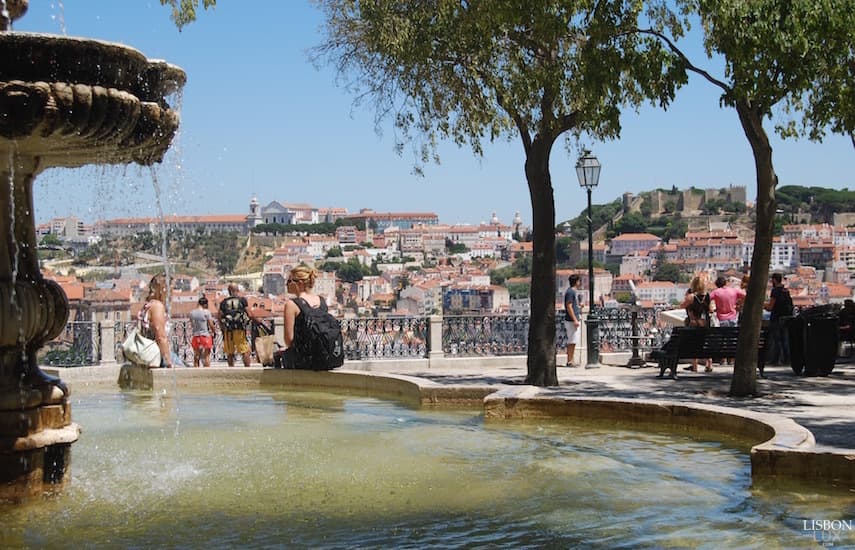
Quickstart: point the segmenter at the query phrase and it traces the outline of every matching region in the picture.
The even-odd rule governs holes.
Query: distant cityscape
[[[285,299],[285,281],[291,268],[302,263],[317,266],[337,262],[356,262],[375,271],[351,283],[338,279],[334,271],[321,271],[315,288],[340,317],[396,315],[421,316],[436,314],[528,314],[528,293],[518,291],[531,283],[525,273],[496,281],[490,274],[531,257],[532,249],[519,213],[506,223],[494,213],[485,221],[471,225],[443,225],[436,214],[428,212],[377,212],[368,208],[352,214],[345,209],[316,207],[307,204],[272,201],[262,207],[254,196],[245,214],[157,218],[126,218],[101,221],[89,226],[72,217],[55,219],[36,228],[41,242],[48,234],[71,250],[82,250],[106,237],[125,237],[146,232],[159,233],[161,226],[190,233],[234,232],[243,236],[266,224],[289,226],[326,223],[336,224],[335,234],[315,234],[299,231],[273,239],[276,244],[266,255],[261,272],[205,277],[186,275],[174,266],[171,317],[186,318],[201,293],[207,295],[214,311],[225,294],[228,281],[239,281],[260,317],[280,315]],[[668,198],[654,197],[654,216],[676,207],[693,223],[686,236],[665,241],[650,233],[623,233],[607,239],[600,230],[591,254],[598,267],[594,270],[594,297],[603,307],[629,300],[644,306],[670,306],[681,301],[692,275],[703,274],[710,281],[723,274],[736,284],[751,261],[754,235],[728,221],[728,216],[699,215],[705,200],[717,200],[726,191],[726,200],[744,200],[744,187],[724,190],[678,192],[678,204],[666,204]],[[855,261],[855,230],[849,227],[851,215],[843,215],[832,224],[787,224],[773,243],[770,270],[784,272],[796,306],[841,302],[853,296]],[[43,272],[64,287],[72,307],[72,321],[130,321],[142,305],[148,275],[125,270],[97,282],[82,282],[68,262],[44,262]],[[588,260],[587,243],[570,240],[567,252],[572,267],[556,270],[556,309],[560,309],[569,274],[577,272],[588,289],[588,271],[578,267]],[[658,261],[675,265],[683,275],[679,281],[652,280]],[[623,199],[624,212],[639,208],[638,199],[628,194]],[[158,265],[159,258],[147,254],[149,265]]]

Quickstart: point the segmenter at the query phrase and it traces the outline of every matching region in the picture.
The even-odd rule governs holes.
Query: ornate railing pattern
[[[75,321],[67,323],[64,331],[56,338],[45,345],[39,353],[39,364],[47,366],[55,366],[70,367],[95,365],[99,363],[101,342],[97,322],[93,321]]]
[[[468,315],[464,316],[442,316],[442,351],[449,356],[493,356],[526,354],[527,347],[529,316],[487,315]]]
[[[386,318],[355,318],[341,320],[346,357],[350,360],[416,358],[428,358],[431,326],[429,317],[390,317]],[[449,357],[465,357],[523,355],[527,353],[529,316],[490,314],[486,315],[442,316],[442,352]],[[631,351],[634,338],[638,340],[640,351],[645,352],[661,346],[670,334],[670,327],[660,322],[660,315],[664,308],[637,308],[637,339],[632,336],[632,309],[627,307],[600,309],[596,311],[600,319],[599,332],[601,352]],[[101,333],[97,322],[70,322],[61,336],[48,343],[40,353],[39,362],[44,365],[61,366],[95,365],[101,360]],[[189,320],[173,320],[171,324],[171,348],[186,365],[192,365],[193,353],[191,346],[192,330]],[[134,322],[118,322],[114,325],[115,337],[115,358],[122,360],[121,345]],[[562,352],[566,345],[563,310],[556,313],[556,351]],[[222,333],[215,331],[213,359],[224,360]]]
[[[428,319],[424,317],[402,317],[400,318],[365,318],[345,319],[341,321],[346,358],[352,360],[376,359],[425,358],[428,352]],[[170,323],[171,348],[186,365],[192,365],[193,360],[192,339],[192,327],[189,320],[177,320]],[[117,325],[116,357],[121,357],[121,345],[134,322]],[[222,332],[216,331],[214,337],[213,360],[225,360]],[[251,340],[251,332],[248,328],[247,337]]]
[[[444,316],[442,326],[442,340],[443,352],[450,356],[487,356],[518,355],[527,353],[529,316],[481,315],[477,316]],[[632,350],[632,339],[631,310],[627,308],[609,308],[595,310],[600,319],[599,332],[600,350],[606,352]],[[662,308],[639,308],[637,323],[639,345],[642,350],[647,350],[660,346],[670,333],[670,328],[660,326],[659,317]],[[563,311],[556,311],[556,349],[563,352],[567,342]]]
[[[599,331],[600,348],[601,352],[626,351],[632,349],[632,307],[622,307],[620,308],[605,308],[597,309],[596,313],[600,320]],[[660,347],[670,335],[671,328],[659,322],[660,314],[665,308],[637,308],[637,325],[639,348],[643,350],[648,350]]]
[[[427,358],[429,323],[427,317],[395,317],[393,318],[359,318],[345,319],[341,321],[344,339],[344,347],[346,359],[353,360],[396,358]]]

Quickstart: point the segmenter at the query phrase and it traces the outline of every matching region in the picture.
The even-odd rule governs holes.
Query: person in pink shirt
[[[746,292],[742,288],[726,286],[726,279],[720,275],[715,281],[716,289],[710,293],[710,297],[716,306],[715,313],[719,322],[719,326],[737,326],[738,314],[737,305],[741,299],[745,298]]]

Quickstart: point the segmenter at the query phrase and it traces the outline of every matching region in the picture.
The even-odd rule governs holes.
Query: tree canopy
[[[556,386],[555,353],[555,213],[549,161],[553,145],[563,135],[613,138],[620,134],[620,114],[626,105],[637,105],[651,98],[659,105],[668,105],[677,87],[687,79],[680,60],[653,37],[632,32],[640,18],[659,20],[666,1],[628,2],[622,0],[530,2],[503,0],[468,2],[457,0],[315,0],[325,15],[324,40],[312,53],[316,62],[335,66],[341,79],[361,101],[373,101],[378,123],[388,117],[396,124],[399,151],[408,143],[414,144],[418,164],[437,159],[436,146],[443,139],[471,148],[475,154],[482,154],[484,140],[519,138],[525,157],[523,167],[532,205],[532,233],[533,261],[527,383]]]
[[[669,30],[689,24],[692,18],[699,20],[703,30],[703,42],[707,57],[721,57],[725,63],[721,75],[715,75],[700,65],[701,61],[689,58],[678,43],[682,31],[670,35],[663,29],[647,28],[638,31],[659,37],[683,62],[685,67],[721,90],[720,104],[735,110],[754,157],[757,191],[755,244],[751,263],[752,271],[743,312],[745,331],[741,329],[731,389],[733,396],[756,395],[756,350],[759,337],[761,316],[771,257],[771,250],[777,210],[775,191],[778,182],[766,125],[770,121],[774,132],[784,138],[797,137],[820,141],[828,131],[852,136],[855,126],[855,13],[855,0],[678,0],[676,4],[684,19]]]
[[[161,5],[167,5],[171,7],[171,18],[180,31],[186,25],[196,20],[197,16],[196,11],[200,4],[200,0],[164,0],[160,0]],[[201,0],[202,5],[204,9],[213,8],[216,4],[216,0]]]

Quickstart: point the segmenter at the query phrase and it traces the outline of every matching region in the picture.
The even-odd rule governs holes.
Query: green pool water
[[[747,451],[741,444],[696,439],[683,434],[649,433],[572,421],[486,423],[478,412],[419,410],[397,403],[362,396],[255,389],[207,394],[183,391],[177,394],[96,392],[73,394],[73,417],[84,429],[72,452],[72,484],[63,494],[23,506],[0,508],[3,520],[0,548],[190,548],[197,547],[426,548],[492,547],[499,548],[776,548],[815,547],[836,534],[837,548],[855,544],[855,533],[812,529],[811,520],[855,520],[854,496],[801,486],[752,485]]]

